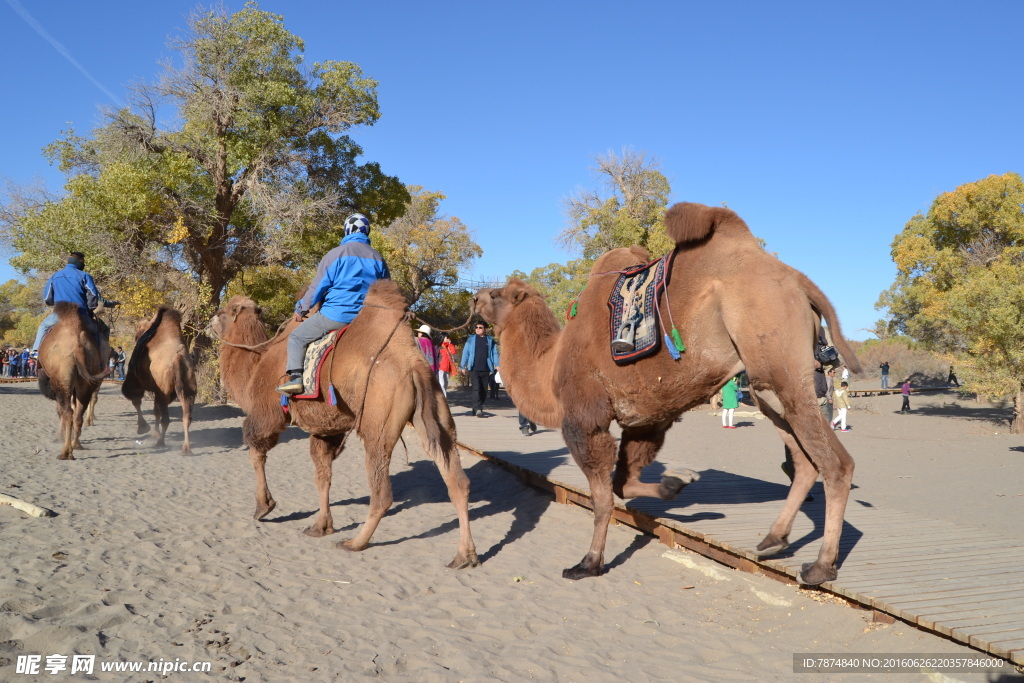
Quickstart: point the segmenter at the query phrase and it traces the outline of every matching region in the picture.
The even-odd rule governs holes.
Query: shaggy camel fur
[[[370,288],[364,306],[322,366],[319,398],[290,401],[290,417],[299,426],[310,434],[310,454],[315,467],[315,480],[319,495],[319,515],[305,533],[317,538],[334,532],[329,496],[333,461],[341,452],[346,434],[355,429],[363,442],[370,490],[370,504],[366,520],[354,538],[336,544],[339,548],[356,551],[365,549],[380,520],[393,502],[389,471],[392,451],[408,422],[413,424],[424,448],[438,466],[457,511],[460,532],[457,554],[448,568],[465,568],[479,564],[469,525],[469,479],[464,473],[456,446],[454,421],[436,380],[416,344],[405,320],[407,303],[393,282],[383,279]],[[255,519],[262,519],[277,506],[267,487],[265,464],[268,451],[275,446],[288,421],[280,403],[281,395],[274,390],[285,370],[287,334],[299,324],[293,321],[269,343],[254,301],[237,295],[213,317],[211,332],[223,341],[220,351],[222,381],[229,394],[247,414],[242,429],[257,478]],[[334,384],[339,404],[327,403],[328,381]]]
[[[190,432],[191,413],[197,391],[194,366],[185,344],[181,329],[181,312],[167,307],[160,307],[153,318],[136,324],[136,346],[132,353],[121,390],[123,395],[131,401],[137,413],[138,434],[145,434],[151,430],[142,414],[141,403],[146,391],[153,392],[155,421],[151,433],[157,447],[164,447],[166,431],[170,421],[168,406],[175,397],[181,402],[184,437],[181,455],[191,455]]]
[[[677,415],[706,401],[729,379],[745,368],[757,403],[794,455],[795,478],[781,513],[756,549],[765,556],[785,550],[794,518],[818,474],[823,477],[826,495],[826,518],[823,541],[816,562],[803,565],[799,581],[814,585],[836,578],[835,562],[854,463],[819,411],[813,387],[814,353],[821,315],[826,319],[835,344],[851,370],[860,371],[857,360],[842,336],[834,310],[825,296],[807,277],[764,252],[741,219],[731,210],[686,203],[673,206],[664,217],[667,230],[678,245],[667,294],[660,302],[668,322],[667,305],[688,349],[675,362],[665,349],[627,366],[615,365],[610,354],[608,297],[620,270],[649,261],[648,253],[639,247],[612,250],[599,258],[578,303],[578,314],[561,329],[535,288],[515,278],[502,289],[481,289],[474,299],[475,310],[500,333],[502,369],[511,398],[528,419],[562,431],[567,447],[587,477],[594,501],[595,529],[590,550],[579,564],[562,572],[564,577],[574,579],[603,574],[603,555],[614,494],[622,498],[648,496],[669,500],[698,477],[692,472],[664,477],[660,484],[640,482],[641,469],[653,461]],[[621,425],[622,435],[618,450],[608,428],[613,419]]]
[[[83,324],[76,305],[69,302],[58,302],[54,308],[58,321],[42,340],[38,353],[38,384],[42,395],[57,402],[57,411],[60,422],[59,437],[64,442],[58,460],[74,460],[73,451],[81,448],[80,438],[85,411],[94,405],[95,397],[104,376],[104,354]]]

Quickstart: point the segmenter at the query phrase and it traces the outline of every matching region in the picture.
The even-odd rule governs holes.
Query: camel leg
[[[150,431],[149,426],[143,415],[143,412],[141,407],[142,401],[142,396],[140,395],[139,397],[130,399],[136,411],[137,417],[137,434],[141,435],[146,434]]]
[[[161,448],[165,447],[165,436],[169,423],[169,399],[158,392],[154,398],[154,423],[152,435],[156,440],[154,447]]]
[[[454,441],[455,428],[445,399],[439,385],[435,385],[434,396],[438,412],[437,418],[442,428],[438,443],[431,444],[426,435],[431,433],[423,422],[423,417],[418,410],[414,415],[413,423],[424,449],[436,464],[445,482],[449,497],[456,509],[459,523],[459,541],[456,557],[446,566],[451,569],[460,569],[479,566],[479,560],[470,530],[468,505],[470,488],[470,482],[462,467],[461,458]]]
[[[315,537],[320,537],[334,533],[333,520],[330,508],[330,501],[329,497],[332,478],[333,462],[340,453],[344,434],[326,436],[310,435],[310,454],[315,470],[315,481],[319,496],[319,513],[311,526],[304,530],[304,534]]]
[[[181,455],[185,456],[192,455],[190,439],[190,432],[191,414],[193,406],[193,400],[182,390],[178,390],[178,399],[182,406],[182,417],[184,436],[184,441],[181,451]]]
[[[250,447],[250,460],[256,475],[256,509],[254,515],[254,520],[262,520],[277,506],[269,490],[266,477],[265,468],[268,451],[278,443],[279,433],[261,434],[254,433],[258,424],[251,416],[247,416],[243,422],[243,432]]]
[[[777,426],[778,433],[791,454],[794,467],[794,478],[782,510],[771,526],[769,532],[756,548],[755,553],[762,557],[774,555],[786,549],[789,545],[789,535],[796,516],[817,476],[817,472],[812,464],[787,426]]]
[[[587,477],[594,506],[594,532],[590,549],[578,565],[563,570],[562,577],[569,579],[579,579],[590,576],[599,576],[605,572],[603,556],[606,543],[608,528],[614,504],[611,478],[616,456],[615,441],[604,426],[594,425],[588,433],[579,425],[570,423],[568,419],[563,423],[563,437],[575,461]]]
[[[83,427],[84,417],[87,404],[75,398],[72,403],[70,435],[71,439],[71,445],[68,449],[66,459],[74,459],[73,450],[82,448],[80,441],[80,435]]]
[[[664,442],[668,425],[644,430],[636,430],[624,429],[619,447],[618,460],[612,484],[614,494],[623,499],[645,496],[668,500],[674,499],[681,489],[699,479],[699,474],[690,470],[684,470],[678,473],[664,475],[659,483],[644,483],[640,481],[641,470],[653,461]]]
[[[93,426],[95,419],[95,407],[98,400],[98,391],[93,394],[93,395],[88,405],[88,408],[85,417],[85,426]]]
[[[355,537],[336,544],[338,548],[351,551],[360,551],[366,548],[380,521],[393,502],[393,496],[389,473],[389,469],[392,451],[405,425],[405,420],[392,419],[395,424],[374,425],[369,419],[369,415],[364,414],[365,420],[361,427],[365,456],[365,465],[370,491],[370,503],[366,519]],[[392,412],[392,417],[399,414]],[[368,434],[373,436],[367,439]]]
[[[64,400],[58,397],[57,409],[58,417],[60,422],[59,441],[62,445],[61,449],[57,459],[62,460],[73,460],[73,415],[70,403],[70,399]]]
[[[854,469],[853,460],[828,426],[817,405],[810,401],[799,401],[784,417],[775,408],[784,404],[773,395],[759,402],[762,410],[773,422],[793,455],[795,476],[783,509],[758,547],[759,554],[770,554],[784,549],[795,516],[818,474],[823,478],[826,500],[826,517],[822,543],[816,562],[804,564],[797,579],[803,584],[816,585],[836,578],[837,571],[835,567],[843,521]]]
[[[81,426],[77,419],[79,415],[83,415],[82,404],[76,397],[72,397],[71,402],[72,428],[72,450],[78,449],[82,449],[83,447],[80,441]]]

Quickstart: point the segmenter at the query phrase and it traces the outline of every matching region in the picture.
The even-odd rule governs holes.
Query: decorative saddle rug
[[[612,358],[619,365],[627,364],[655,353],[660,346],[659,321],[657,302],[667,283],[667,274],[671,259],[662,258],[655,261],[627,270],[620,275],[609,297],[611,348]]]
[[[290,397],[294,399],[314,399],[320,396],[320,387],[319,376],[323,365],[329,354],[349,325],[334,331],[324,337],[310,344],[307,348],[304,361],[303,376],[304,392]]]

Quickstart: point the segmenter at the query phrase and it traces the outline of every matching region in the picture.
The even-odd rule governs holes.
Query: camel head
[[[211,320],[208,329],[215,337],[223,339],[230,333],[238,317],[246,312],[250,313],[258,319],[261,314],[262,310],[252,299],[241,295],[236,295],[223,307],[217,311]]]
[[[502,288],[496,289],[486,288],[479,290],[472,300],[473,312],[479,315],[494,327],[495,334],[500,334],[501,328],[505,325],[509,315],[513,309],[531,297],[540,297],[539,292],[532,286],[519,278],[513,278]]]

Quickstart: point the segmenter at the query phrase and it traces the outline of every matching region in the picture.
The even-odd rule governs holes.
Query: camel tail
[[[798,272],[800,283],[811,305],[819,315],[825,319],[834,344],[839,352],[847,368],[854,373],[860,373],[862,369],[859,360],[843,336],[837,314],[827,297],[809,278]]]
[[[155,335],[162,321],[164,316],[170,309],[164,305],[158,308],[154,321],[144,333],[137,339],[135,347],[129,360],[127,369],[126,376],[135,376],[137,367],[141,357],[148,343]],[[122,390],[126,397],[131,398],[127,393],[124,393],[124,386]]]
[[[421,440],[432,457],[440,464],[447,464],[455,449],[454,424],[446,405],[442,408],[435,393],[430,369],[425,373],[416,370],[412,372],[416,394],[413,424],[421,434]]]
[[[678,245],[705,240],[713,234],[718,226],[727,222],[737,221],[743,223],[736,213],[729,209],[722,207],[710,207],[702,204],[686,202],[680,202],[669,208],[664,217],[664,224],[668,235]]]
[[[197,393],[197,384],[194,371],[191,371],[191,361],[186,352],[183,348],[175,364],[176,384],[180,393],[179,401],[182,397],[194,402]]]

